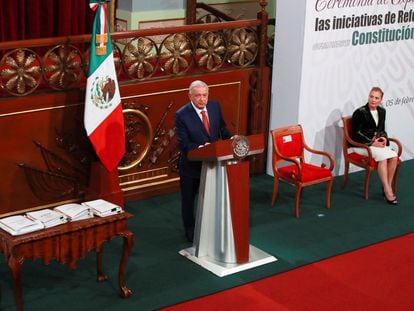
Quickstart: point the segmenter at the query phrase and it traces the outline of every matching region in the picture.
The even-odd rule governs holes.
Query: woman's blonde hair
[[[380,92],[381,94],[381,98],[383,97],[384,93],[380,87],[376,86],[374,88],[373,86],[370,92],[371,93],[373,91]]]

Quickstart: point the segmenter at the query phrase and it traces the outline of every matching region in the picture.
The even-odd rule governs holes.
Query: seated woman
[[[373,87],[370,91],[367,104],[355,110],[352,116],[352,128],[351,135],[354,140],[369,146],[373,157],[378,164],[377,170],[383,187],[383,191],[384,199],[390,204],[395,205],[398,203],[397,198],[393,192],[392,186],[392,182],[396,169],[398,161],[397,153],[389,147],[389,143],[385,127],[385,122],[386,110],[380,106],[383,96],[383,91],[378,87]],[[357,153],[364,155],[365,150],[362,148],[354,148]]]

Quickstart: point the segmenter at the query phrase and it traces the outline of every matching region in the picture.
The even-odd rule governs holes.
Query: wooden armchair
[[[345,168],[344,166],[343,184],[343,188],[346,186],[348,178],[349,167],[350,163],[355,165],[366,170],[364,185],[364,195],[365,199],[369,199],[368,198],[370,179],[373,171],[377,169],[377,163],[372,157],[371,151],[367,145],[362,144],[355,141],[351,138],[352,116],[346,116],[342,117],[344,134],[343,137],[343,152],[344,160]],[[397,139],[393,138],[388,138],[391,144],[395,145],[398,156],[398,162],[396,170],[393,181],[393,191],[396,192],[398,179],[397,177],[401,162],[400,158],[402,151],[402,145]],[[364,148],[366,150],[367,156],[364,156],[352,151],[352,147]]]
[[[305,143],[301,125],[293,125],[270,131],[273,143],[272,154],[272,165],[274,176],[274,185],[272,201],[272,207],[277,199],[279,185],[279,181],[283,181],[296,186],[295,205],[295,216],[299,218],[299,203],[302,191],[304,187],[323,182],[327,182],[326,201],[326,208],[330,208],[330,198],[333,181],[332,171],[334,167],[334,161],[332,156],[326,152],[313,149]],[[328,168],[324,162],[319,166],[305,162],[304,153],[305,150],[310,153],[320,155],[324,160],[328,159],[329,164]]]

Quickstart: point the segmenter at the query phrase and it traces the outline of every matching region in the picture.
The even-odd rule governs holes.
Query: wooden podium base
[[[180,254],[209,271],[220,277],[232,274],[249,269],[272,262],[277,261],[277,258],[249,244],[249,259],[246,263],[240,264],[232,264],[220,262],[209,256],[198,257],[194,255],[196,250],[194,246],[186,249],[181,250],[179,253]]]

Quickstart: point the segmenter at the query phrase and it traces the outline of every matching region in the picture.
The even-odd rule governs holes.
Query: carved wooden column
[[[195,24],[196,20],[196,1],[198,0],[187,0],[186,3],[186,25],[190,25]]]
[[[266,142],[268,138],[269,128],[270,98],[270,91],[271,87],[270,74],[270,70],[266,63],[267,43],[267,35],[268,15],[265,9],[267,4],[265,0],[260,1],[261,9],[257,16],[261,21],[261,25],[259,27],[259,42],[260,42],[258,58],[259,67],[256,72],[256,74],[252,76],[250,83],[252,87],[251,109],[250,128],[249,127],[250,134],[264,133]],[[265,151],[264,153],[253,158],[251,166],[251,171],[255,173],[261,173],[265,171],[267,152]]]

